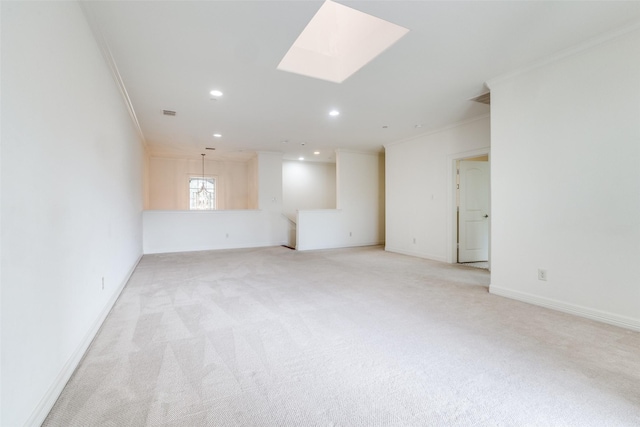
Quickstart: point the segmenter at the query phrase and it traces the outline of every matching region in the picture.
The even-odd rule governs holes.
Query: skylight
[[[326,0],[281,61],[277,69],[337,83],[341,83],[405,35],[409,30],[397,25],[334,2],[330,0]]]

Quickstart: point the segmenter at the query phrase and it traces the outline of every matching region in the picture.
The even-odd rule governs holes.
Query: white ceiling
[[[110,49],[132,103],[147,143],[154,154],[169,153],[198,156],[207,147],[216,147],[216,152],[230,157],[252,151],[282,151],[289,160],[302,155],[310,160],[331,161],[335,149],[380,150],[385,143],[409,138],[452,123],[489,113],[489,106],[467,100],[485,91],[484,81],[528,65],[594,37],[640,20],[640,2],[601,1],[585,2],[449,1],[395,1],[339,1],[345,5],[410,29],[410,33],[341,84],[324,81],[276,70],[277,65],[323,2],[319,1],[91,1],[84,4]],[[221,89],[225,96],[212,101],[209,90]],[[334,108],[341,110],[340,117],[330,117],[327,113]],[[176,117],[163,116],[162,109],[177,111]],[[313,150],[319,150],[321,155],[313,157]],[[223,138],[212,138],[217,131]]]

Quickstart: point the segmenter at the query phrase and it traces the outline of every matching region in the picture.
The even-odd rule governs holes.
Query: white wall
[[[2,109],[1,222],[2,244],[1,273],[2,295],[2,426],[40,425],[141,255],[141,231],[143,150],[120,94],[77,2],[2,2]]]
[[[144,230],[143,237],[145,254],[238,248],[286,245],[286,236],[283,232],[285,218],[268,211],[254,210],[243,210],[231,211],[145,211],[143,215]]]
[[[2,353],[3,355],[2,346],[2,316],[0,311],[0,426],[2,423],[3,418],[2,389],[3,380],[2,373]],[[2,261],[1,263],[2,255],[2,244],[1,207],[0,209],[0,309],[2,306]],[[2,205],[2,155],[1,142],[3,133],[2,132],[2,126],[1,113],[0,116],[0,208]],[[0,3],[0,26],[2,21],[2,6]],[[2,36],[1,25],[0,28],[0,47],[2,44]],[[0,101],[2,98],[2,84],[0,84]],[[2,68],[1,64],[2,62],[2,55],[0,55],[0,71]],[[0,72],[1,77],[1,71]]]
[[[258,155],[249,160],[247,165],[248,193],[248,209],[258,209],[259,192],[258,171]]]
[[[336,209],[336,165],[332,163],[292,161],[283,161],[283,212],[291,220],[296,220],[297,210],[332,209]]]
[[[150,171],[150,161],[149,150],[145,149],[143,160],[143,209],[149,209],[150,203],[150,185],[149,181]]]
[[[349,247],[380,244],[384,242],[384,155],[376,153],[364,153],[338,149],[336,166],[337,184],[337,210],[302,210],[298,211],[297,230],[297,250],[304,250]]]
[[[287,243],[287,220],[282,213],[282,157],[281,153],[258,152],[253,173],[258,179],[257,197],[259,206],[259,210],[182,211],[145,211],[143,217],[143,238],[144,254],[154,253],[183,252],[205,250],[283,245]]]
[[[155,157],[151,156],[149,163],[149,209],[156,210],[189,210],[189,198],[188,183],[189,177],[202,175],[202,160],[200,156],[196,158],[183,158]],[[216,178],[216,205],[219,210],[247,209],[249,205],[249,183],[248,179],[249,167],[248,162],[213,160],[205,158],[205,176]]]
[[[509,77],[490,82],[492,103],[492,208],[493,216],[491,292],[640,330],[640,170],[640,30],[570,55],[543,66]],[[548,281],[537,280],[539,267],[548,271]]]
[[[456,158],[468,157],[488,152],[490,144],[490,121],[486,116],[411,139],[386,146],[386,250],[446,262],[456,262],[453,256],[454,250],[455,203],[454,194],[454,162]]]
[[[282,196],[283,192],[282,175],[282,153],[268,152],[257,152],[258,192],[258,208],[261,210],[275,212],[280,215],[282,212]]]

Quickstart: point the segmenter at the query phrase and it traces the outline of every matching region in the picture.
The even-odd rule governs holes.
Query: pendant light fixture
[[[201,210],[207,210],[212,208],[211,202],[213,197],[213,193],[207,190],[205,186],[206,181],[204,175],[204,162],[205,154],[201,154],[202,158],[202,175],[201,188],[195,193],[196,199],[196,209]]]

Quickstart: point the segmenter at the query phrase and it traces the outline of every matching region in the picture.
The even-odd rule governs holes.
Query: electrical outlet
[[[104,290],[104,277],[102,277],[102,290]]]
[[[538,269],[538,280],[545,281],[547,281],[547,270],[543,269]]]
[[[352,237],[352,232],[349,232],[349,237]]]
[[[413,244],[417,243],[416,242],[416,238],[414,236],[413,240]]]
[[[229,238],[229,234],[227,232],[226,234],[226,238]]]

